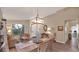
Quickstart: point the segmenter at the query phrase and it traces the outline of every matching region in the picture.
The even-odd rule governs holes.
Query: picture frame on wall
[[[63,26],[58,26],[58,31],[63,31]]]

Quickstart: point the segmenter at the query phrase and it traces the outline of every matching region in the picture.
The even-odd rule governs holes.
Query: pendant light
[[[43,19],[39,17],[38,8],[36,10],[37,15],[36,13],[36,17],[32,20],[32,23],[36,24],[34,23],[39,24],[44,24],[44,20],[41,20]]]

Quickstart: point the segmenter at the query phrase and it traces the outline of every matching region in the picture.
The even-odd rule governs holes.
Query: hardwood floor
[[[68,40],[66,43],[66,44],[59,43],[55,42],[53,44],[53,50],[51,51],[56,52],[78,52],[79,50],[76,46],[76,43],[72,43],[72,40]]]
[[[9,52],[16,52],[16,48],[10,48]]]
[[[53,45],[51,46],[53,46],[51,51],[48,52],[78,52],[79,50],[76,46],[77,43],[75,41],[76,41],[75,39],[74,43],[72,41],[74,40],[68,40],[66,43],[66,44],[61,43],[53,42]],[[17,49],[14,48],[10,49],[10,52],[16,52],[16,50]]]

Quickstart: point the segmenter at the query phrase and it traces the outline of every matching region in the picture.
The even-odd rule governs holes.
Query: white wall
[[[79,12],[78,14],[79,10],[78,12],[79,8],[66,8],[64,9],[63,9],[59,11],[52,15],[50,15],[44,18],[45,19],[45,23],[49,26],[54,28],[56,32],[56,41],[62,43],[64,43],[68,40],[64,38],[65,34],[64,33],[64,27],[65,23],[64,25],[65,21],[66,20],[70,20],[75,19],[73,20],[78,19],[78,16]],[[58,31],[58,26],[63,26],[63,31]]]

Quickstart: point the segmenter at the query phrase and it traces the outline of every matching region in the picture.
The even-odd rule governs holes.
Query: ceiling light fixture
[[[39,17],[38,8],[35,10],[37,11],[37,15],[36,15],[35,19],[32,20],[32,23],[36,24],[34,23],[39,24],[44,24],[44,20],[41,20],[43,19]]]

